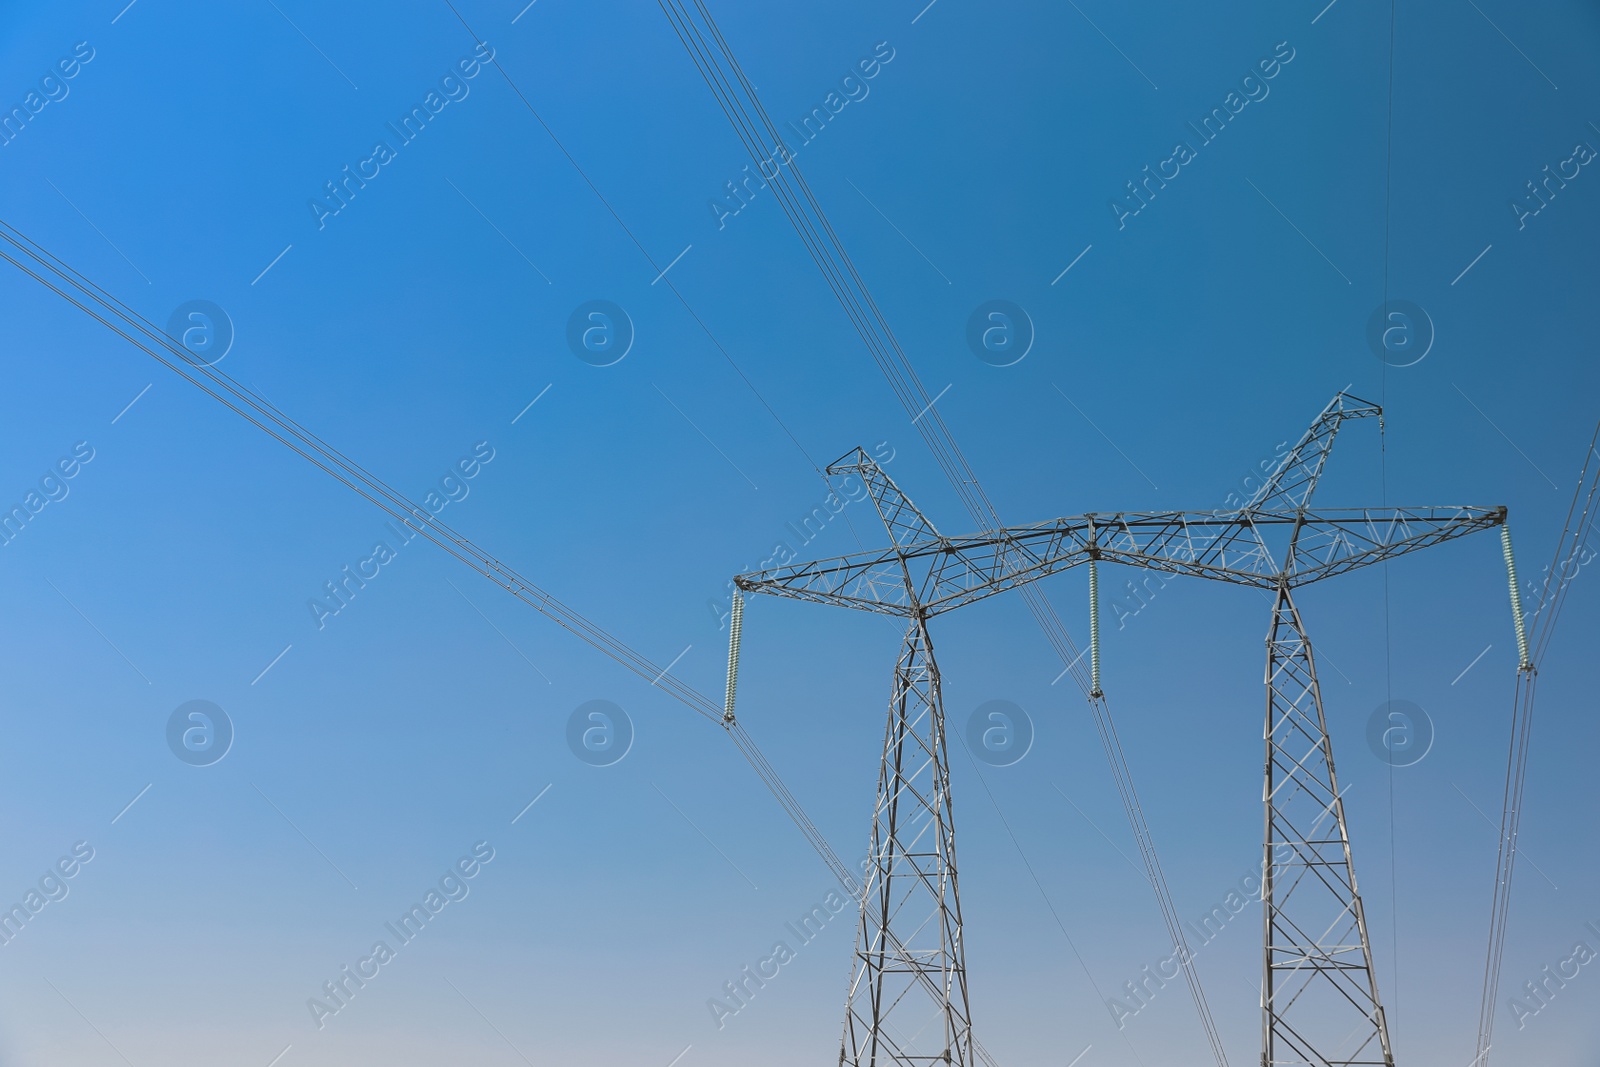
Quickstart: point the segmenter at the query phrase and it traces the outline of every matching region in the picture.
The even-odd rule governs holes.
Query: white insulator
[[[741,640],[743,603],[741,591],[734,589],[731,607],[729,649],[726,685],[724,722],[733,720]]]
[[[1090,636],[1091,680],[1091,697],[1099,698],[1102,694],[1100,679],[1100,654],[1097,565],[1095,560],[1091,559],[1089,563]]]
[[[1509,580],[1511,604],[1519,653],[1519,670],[1529,670],[1531,666],[1528,650],[1525,621],[1516,571],[1508,523],[1502,522],[1501,539]]]

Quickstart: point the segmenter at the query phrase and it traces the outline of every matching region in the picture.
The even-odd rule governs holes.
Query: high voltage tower
[[[887,548],[738,576],[738,589],[905,618],[908,628],[894,674],[841,1053],[849,1065],[971,1063],[973,1054],[943,704],[928,624],[937,615],[1082,564],[1090,567],[1091,631],[1097,631],[1097,563],[1107,562],[1255,587],[1273,598],[1267,641],[1263,885],[1262,1066],[1394,1067],[1310,640],[1291,592],[1303,586],[1499,525],[1509,568],[1511,559],[1504,507],[1317,509],[1310,502],[1344,420],[1382,415],[1379,408],[1342,392],[1327,406],[1250,502],[1239,510],[1094,514],[955,538],[942,536],[881,469],[859,448],[828,471],[862,478],[892,542]],[[1523,620],[1513,571],[1510,592],[1522,663],[1528,664]],[[1099,642],[1091,637],[1093,691],[1099,693]],[[738,635],[730,642],[730,678],[737,666]]]
[[[1209,564],[1173,557],[1150,560],[1137,550],[1121,561],[1183,573],[1187,566],[1208,577],[1236,581],[1240,578],[1215,562],[1254,543],[1259,550],[1257,565],[1266,569],[1252,576],[1275,596],[1269,655],[1268,701],[1268,776],[1279,775],[1267,793],[1268,825],[1267,877],[1277,875],[1272,887],[1265,933],[1263,1013],[1263,1063],[1288,1062],[1391,1063],[1392,1054],[1371,963],[1370,945],[1350,864],[1342,805],[1336,789],[1325,790],[1327,808],[1308,826],[1295,822],[1302,799],[1316,795],[1320,782],[1333,783],[1333,768],[1310,650],[1289,590],[1297,584],[1388,557],[1387,535],[1397,536],[1402,551],[1443,540],[1470,529],[1482,516],[1468,516],[1465,524],[1453,523],[1451,514],[1397,512],[1387,518],[1391,529],[1377,529],[1378,515],[1361,512],[1358,519],[1307,515],[1306,508],[1340,421],[1357,413],[1340,398],[1318,421],[1296,451],[1281,465],[1270,489],[1239,514],[1232,526],[1206,530],[1204,523],[1216,525],[1214,513],[1195,514],[1178,520],[1168,535],[1190,541],[1196,536],[1215,540]],[[765,180],[861,338],[975,523],[983,530],[1005,528],[930,397],[802,175],[799,163],[784,151],[784,142],[702,0],[659,0],[673,28]],[[1203,1028],[1219,1067],[1226,1067],[1226,1058],[1191,960],[1141,808],[1098,680],[1097,655],[1087,678],[1075,669],[1078,660],[1071,640],[1049,603],[1032,587],[1026,559],[1011,546],[991,546],[981,580],[990,592],[1017,584],[1048,641],[1085,692],[1150,881],[1181,962]],[[928,588],[919,588],[897,536],[902,532],[891,526],[900,574],[884,559],[882,572],[861,576],[869,593],[879,584],[892,592],[902,587],[907,591],[897,610],[922,624],[911,628],[896,671],[895,706],[926,706],[926,725],[918,721],[918,741],[927,752],[933,781],[942,792],[919,801],[922,812],[943,812],[943,820],[930,820],[944,841],[948,819],[948,771],[943,762],[943,715],[938,700],[938,676],[924,624],[932,612]],[[932,997],[942,1016],[949,1057],[964,1057],[969,1050],[960,1045],[963,1034],[971,1042],[959,932],[959,903],[956,896],[953,834],[934,861],[937,869],[948,871],[948,879],[926,892],[941,927],[948,927],[954,915],[953,934],[934,957],[900,953],[901,973],[889,972],[888,982],[912,975],[908,991],[915,988]],[[893,1033],[882,1033],[878,1014],[864,1021],[856,1005],[863,995],[870,1001],[877,986],[861,987],[865,977],[883,977],[887,958],[900,939],[890,914],[883,913],[880,900],[875,963],[873,943],[869,941],[871,890],[869,886],[862,911],[864,958],[860,947],[841,1057],[893,1040]],[[1348,929],[1356,935],[1355,951],[1329,940],[1334,931],[1299,926],[1294,920],[1300,908],[1311,912],[1319,883],[1337,907],[1332,919],[1342,935]],[[1326,996],[1333,1014],[1356,1012],[1361,1020],[1350,1035],[1327,1035],[1300,1020],[1313,1018],[1320,998]],[[895,842],[897,835],[884,829],[884,818],[894,820],[896,799],[885,812],[884,797],[895,798],[892,785],[903,778],[903,769],[886,764],[880,776],[880,802],[874,825],[874,842]],[[809,598],[861,607],[882,602],[877,596],[831,598],[827,581],[811,586],[806,576],[795,570],[796,585],[784,591]],[[1270,852],[1273,832],[1282,831],[1301,846],[1290,853],[1293,865],[1277,872]],[[1317,835],[1331,812],[1342,852],[1342,876],[1336,868],[1332,844]],[[1289,760],[1296,729],[1322,740],[1321,746]],[[1357,1038],[1356,1051],[1342,1061],[1313,1059],[1323,1047],[1334,1057],[1350,1038]],[[904,741],[895,739],[895,719],[906,712],[893,710],[884,755],[904,750]],[[1344,539],[1366,540],[1364,554],[1354,552],[1337,568],[1338,553],[1348,547]],[[1317,559],[1318,549],[1335,557],[1309,578],[1305,561]],[[1286,543],[1281,564],[1274,561],[1265,532]],[[1265,505],[1287,506],[1298,513],[1294,522],[1274,517]],[[880,1013],[904,1002],[880,999],[869,1010]],[[770,171],[761,166],[769,154],[786,164]],[[901,511],[898,491],[888,505],[891,514]],[[1305,1052],[1305,1060],[1276,1060],[1280,1050],[1285,1057]],[[940,962],[939,983],[930,974],[934,958]],[[970,1051],[987,1061],[981,1046],[973,1042]],[[884,1044],[886,1062],[896,1062],[892,1048]],[[869,873],[886,869],[880,855]],[[1361,1060],[1372,1048],[1382,1060]],[[1514,858],[1514,848],[1503,848],[1503,855]],[[730,671],[738,644],[732,641]],[[1091,567],[1091,597],[1097,588]],[[1149,536],[1153,531],[1146,526],[1137,532]],[[726,720],[733,722],[731,700]],[[864,1062],[878,1062],[869,1052]],[[1498,961],[1491,945],[1491,963]],[[1486,1005],[1491,998],[1486,985]]]

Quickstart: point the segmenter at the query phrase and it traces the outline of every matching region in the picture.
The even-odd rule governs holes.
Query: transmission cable
[[[718,717],[728,734],[808,841],[845,888],[853,894],[862,890],[853,877],[774,769],[736,719]],[[496,68],[514,93],[593,193],[654,269],[655,261],[520,89],[503,65],[496,63]],[[718,350],[737,372],[831,489],[831,484],[806,450],[788,429],[678,289],[663,273],[658,272],[658,279],[663,280]],[[974,1037],[972,1041],[974,1052],[987,1064],[994,1067],[994,1060]],[[444,1],[475,41],[479,39],[465,19],[449,0]],[[889,937],[895,948],[905,950],[891,930]],[[859,546],[860,540],[847,514],[846,521]],[[920,975],[924,983],[932,982],[926,975]]]
[[[736,722],[724,722],[721,706],[482,549],[227,374],[194,358],[182,345],[1,219],[0,237],[13,251],[0,247],[1,257],[215,400],[420,535],[478,571],[591,646],[709,720],[724,725],[737,748],[842,884],[854,891],[855,881],[758,747]]]
[[[198,360],[183,346],[39,246],[9,224],[0,219],[0,238],[22,255],[22,259],[1,248],[0,256],[237,414],[413,530],[492,579],[560,625],[707,718],[720,722],[720,710],[708,697],[657,667],[652,661],[472,543],[420,505],[407,498],[227,374]]]
[[[1563,532],[1557,543],[1553,558],[1540,589],[1540,598],[1535,608],[1533,665],[1537,666],[1541,663],[1569,587],[1577,572],[1567,573],[1567,567],[1577,558],[1580,547],[1586,542],[1600,513],[1597,509],[1597,500],[1600,496],[1600,467],[1591,468],[1600,458],[1600,423],[1597,423],[1564,524]],[[1578,560],[1576,564],[1580,567],[1588,561]],[[1582,511],[1577,511],[1581,499]]]
[[[856,882],[758,747],[736,721],[723,722],[722,709],[693,687],[658,668],[652,661],[491,556],[289,418],[263,398],[217,369],[196,361],[186,348],[1,219],[0,237],[24,256],[21,260],[0,249],[1,257],[338,481],[447,552],[466,563],[583,640],[703,716],[724,726],[738,749],[840,882],[852,892]],[[666,285],[831,489],[820,468],[669,279]],[[505,69],[497,63],[496,68],[654,269],[653,259],[527,100]],[[976,1053],[991,1066],[994,1061],[974,1042]],[[30,260],[45,273],[27,265]]]
[[[682,681],[472,543],[222,371],[197,360],[182,345],[1,219],[0,238],[22,255],[20,259],[0,248],[1,257],[279,442],[406,526],[472,567],[573,634],[698,713],[723,726],[743,756],[835,876],[854,895],[858,884],[753,740],[735,720],[724,720],[723,710],[708,697]],[[993,1059],[974,1041],[975,1051],[992,1067]]]
[[[654,258],[619,213],[533,105],[501,63],[492,59],[492,64],[521,103],[594,196],[606,210],[656,274],[655,280],[664,284],[767,413],[794,445],[831,492],[832,486],[820,466],[700,315],[695,311],[675,284],[658,266]],[[443,1],[476,43],[483,41],[450,0]],[[864,548],[848,514],[841,513],[858,546]]]
[[[1518,671],[1508,749],[1502,814],[1476,1045],[1477,1061],[1486,1067],[1491,1047],[1501,966],[1504,951],[1528,763],[1538,670],[1576,571],[1566,571],[1591,533],[1597,516],[1596,505],[1600,489],[1600,451],[1600,422],[1596,425],[1551,564],[1541,585],[1534,621],[1534,651]]]

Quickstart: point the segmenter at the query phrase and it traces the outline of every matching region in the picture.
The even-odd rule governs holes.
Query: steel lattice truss
[[[962,537],[927,537],[892,548],[785,566],[738,577],[742,590],[902,616],[935,615],[1095,560],[1270,589],[1302,586],[1502,523],[1505,509],[1462,506],[1388,509],[1187,511],[1093,514]]]
[[[1095,560],[1271,590],[1274,606],[1267,647],[1262,1066],[1304,1064],[1319,1067],[1392,1067],[1393,1061],[1310,642],[1290,590],[1504,523],[1504,507],[1311,509],[1311,500],[1343,420],[1383,415],[1379,407],[1340,392],[1247,504],[1238,510],[1090,514],[959,537],[943,537],[861,449],[828,470],[862,478],[891,538],[891,547],[737,576],[740,590],[906,617],[910,624],[894,682],[841,1061],[851,1064],[969,1063],[972,1053],[986,1059],[970,1032],[942,704],[926,623],[936,615]]]
[[[1388,1030],[1379,996],[1363,906],[1355,879],[1346,822],[1310,644],[1287,587],[1278,590],[1267,644],[1266,823],[1263,869],[1265,944],[1263,1008],[1263,1064],[1369,1065],[1393,1067]]]
[[[872,834],[869,863],[847,1011],[841,1062],[851,1064],[970,1064],[972,1051],[943,709],[938,672],[924,619],[912,622],[896,666]],[[895,1025],[885,1025],[893,1009]]]

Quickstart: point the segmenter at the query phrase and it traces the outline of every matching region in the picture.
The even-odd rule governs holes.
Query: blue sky
[[[94,853],[0,953],[0,1064],[343,1064],[815,1062],[835,1056],[855,919],[843,914],[720,1030],[705,1004],[831,888],[828,874],[722,733],[425,542],[412,542],[322,626],[307,604],[387,536],[382,513],[9,266],[0,277],[8,387],[0,398],[0,500],[18,504],[79,445],[93,453],[0,553],[7,742],[0,754],[0,903],[18,901],[80,841]],[[698,689],[720,693],[726,640],[710,605],[825,495],[812,465],[884,441],[890,473],[945,533],[971,524],[769,193],[721,220],[712,203],[749,161],[660,11],[646,2],[457,4],[605,202],[491,67],[463,77],[478,44],[445,5],[114,2],[12,11],[0,32],[0,103],[28,111],[0,149],[5,220],[156,324],[197,299],[222,307],[235,333],[223,369],[414,499],[488,452],[443,516],[465,535]],[[1372,421],[1345,427],[1319,503],[1507,505],[1525,576],[1549,560],[1594,424],[1593,299],[1600,180],[1585,163],[1535,215],[1511,206],[1581,143],[1600,148],[1593,4],[1400,3],[1395,23],[1392,166],[1386,168],[1389,5],[1240,2],[1179,11],[1148,4],[821,3],[795,8],[718,5],[712,10],[775,121],[799,120],[873,54],[893,56],[800,155],[800,166],[1002,516],[1018,524],[1089,511],[1216,507],[1343,387],[1387,406],[1383,453]],[[1493,870],[1497,818],[1516,661],[1500,550],[1489,532],[1394,562],[1358,573],[1305,593],[1397,1057],[1420,1067],[1470,1061]],[[942,617],[934,628],[953,730],[986,700],[1013,700],[1034,720],[1034,749],[1005,769],[952,754],[975,1032],[1002,1063],[1154,1064],[1193,1061],[1201,1038],[1183,992],[1170,987],[1119,1034],[1101,999],[1167,952],[1086,707],[1015,596]],[[1181,915],[1203,914],[1255,863],[1260,847],[1260,679],[1267,606],[1250,590],[1173,580],[1121,628],[1105,607],[1105,683]],[[864,852],[890,671],[901,634],[891,621],[763,598],[746,615],[740,718],[847,861]],[[1600,914],[1600,868],[1593,828],[1595,594],[1581,573],[1545,663],[1501,1001],[1570,953]],[[1514,1062],[1573,1062],[1600,1049],[1600,977],[1586,968],[1520,1031],[1502,1002],[1496,1048]],[[1252,909],[1204,949],[1199,968],[1233,1062],[1257,1056],[1259,920]],[[481,841],[494,858],[320,1030],[306,1005]],[[1365,745],[1366,720],[1389,697],[1421,705],[1437,729],[1428,758],[1392,773]],[[1234,90],[1256,96],[1134,216],[1111,206]],[[1436,336],[1424,360],[1386,370],[1366,338],[1386,291],[1424,308]],[[186,765],[167,747],[168,718],[189,700],[213,701],[233,723],[232,748],[211,766]],[[1036,339],[1020,363],[989,366],[965,342],[969,315],[992,299],[1023,307]],[[621,706],[635,733],[624,759],[591,767],[567,748],[568,717],[592,699]],[[597,299],[624,309],[635,338],[621,361],[596,367],[568,348],[569,317]],[[382,139],[393,153],[334,215],[311,204]],[[853,508],[802,552],[837,555],[884,538]],[[1085,578],[1075,571],[1042,586],[1080,641],[1087,635]],[[409,143],[389,130],[432,92],[448,100]],[[1260,89],[1242,80],[1273,55],[1292,55]],[[735,365],[656,276],[668,276]]]

